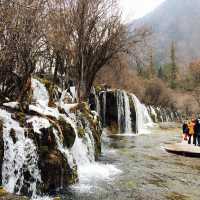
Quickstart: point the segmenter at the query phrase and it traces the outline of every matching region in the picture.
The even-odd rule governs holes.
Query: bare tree
[[[31,75],[34,71],[36,67],[36,64],[39,58],[43,54],[45,43],[44,38],[45,11],[45,0],[33,0],[29,1],[23,0],[17,0],[13,1],[9,0],[10,1],[1,1],[0,6],[1,19],[0,28],[0,55],[1,53],[0,62],[0,67],[5,77],[1,81],[1,85],[7,84],[11,80],[13,75],[18,77],[19,80],[18,85],[19,90],[18,99],[21,102],[30,88],[30,81]],[[17,85],[13,85],[11,84],[8,91],[3,91],[10,95],[11,90]]]
[[[193,92],[193,96],[196,101],[199,107],[200,105],[200,86],[198,86],[194,88]]]
[[[87,98],[96,75],[99,70],[108,63],[120,52],[126,51],[125,47],[127,39],[126,36],[126,31],[120,21],[120,15],[117,8],[117,2],[112,0],[64,0],[59,4],[63,6],[59,10],[57,6],[57,11],[62,10],[63,15],[61,15],[60,26],[63,33],[62,47],[59,49],[64,49],[65,62],[64,68],[69,72],[70,76],[76,83],[78,91],[79,100]]]

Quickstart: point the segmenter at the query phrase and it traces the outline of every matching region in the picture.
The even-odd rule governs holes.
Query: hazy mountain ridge
[[[200,59],[200,0],[167,0],[151,13],[146,16],[142,18],[132,22],[129,26],[130,30],[137,29],[138,27],[145,26],[149,27],[153,33],[150,42],[154,48],[156,59],[159,63],[163,63],[168,62],[171,42],[175,40],[177,52],[177,61],[181,64],[187,64],[196,59]]]

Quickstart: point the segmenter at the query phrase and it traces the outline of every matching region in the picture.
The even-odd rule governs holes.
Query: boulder
[[[75,165],[73,168],[70,167],[66,158],[59,151],[55,149],[49,150],[47,146],[41,146],[39,150],[39,167],[41,171],[41,178],[43,183],[40,186],[40,190],[44,193],[54,194],[58,189],[61,189],[70,185],[71,184],[75,183],[78,181],[77,168]]]

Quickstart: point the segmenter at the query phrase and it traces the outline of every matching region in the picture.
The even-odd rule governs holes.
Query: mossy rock
[[[24,112],[16,112],[11,114],[12,119],[13,119],[19,122],[20,126],[23,127],[24,127],[26,119],[25,118],[26,116]]]
[[[52,200],[61,200],[61,198],[59,197],[54,197],[54,199]]]
[[[44,78],[40,78],[36,77],[36,79],[42,83],[43,83],[47,90],[50,96],[49,106],[51,107],[55,107],[55,101],[59,100],[57,99],[60,98],[61,94],[59,91],[59,87],[55,84],[54,85],[51,81]]]
[[[95,90],[97,94],[98,93],[102,91],[102,87],[100,85],[96,85],[98,86],[95,86]]]
[[[20,196],[14,194],[8,193],[1,185],[0,187],[0,199],[5,200],[28,200],[29,198],[28,197]]]
[[[56,150],[49,150],[47,154],[45,156],[41,157],[39,155],[39,166],[41,173],[41,178],[43,183],[38,186],[38,189],[43,193],[53,193],[57,191],[61,186],[66,187],[77,182],[78,181],[77,168],[75,165],[73,168],[70,167],[68,162],[61,152],[55,149]]]
[[[113,134],[117,134],[118,132],[118,124],[117,123],[113,121],[112,123],[111,121],[111,124],[108,128],[109,131]]]
[[[78,129],[78,136],[81,138],[85,136],[85,129],[81,127],[79,128]]]
[[[132,98],[129,94],[129,100],[131,115],[131,119],[132,131],[136,133],[137,132],[136,128],[137,130],[136,123],[136,113],[135,106],[132,100]]]
[[[42,135],[39,141],[37,140],[37,144],[38,142],[40,147],[43,146],[48,146],[49,151],[51,149],[55,149],[57,148],[57,144],[56,141],[53,131],[54,126],[47,128],[43,128],[39,130],[42,132]],[[37,139],[39,138],[35,138]]]
[[[95,144],[95,158],[97,159],[98,157],[101,153],[101,139],[102,129],[100,125],[101,124],[99,120],[99,119],[94,120],[94,117],[90,110],[88,106],[84,106],[82,112],[79,113],[81,121],[83,121],[82,124],[86,124],[88,127],[89,125],[89,127],[92,132],[94,138]],[[82,131],[83,133],[83,130]]]
[[[43,157],[44,157],[48,154],[49,150],[48,146],[40,146],[39,151],[40,156]]]
[[[63,135],[63,140],[64,146],[68,146],[66,147],[71,148],[73,145],[75,141],[76,135],[74,130],[72,126],[68,123],[66,121],[64,118],[60,117],[58,121],[59,125],[61,128]]]
[[[0,197],[2,197],[6,195],[7,194],[9,193],[1,186],[0,187]]]

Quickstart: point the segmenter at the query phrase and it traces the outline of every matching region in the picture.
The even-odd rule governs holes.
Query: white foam
[[[45,128],[49,128],[51,126],[48,120],[44,118],[36,116],[34,116],[27,120],[28,123],[32,123],[33,128],[34,130],[34,132],[41,134],[41,133],[40,129]]]
[[[136,113],[136,125],[137,133],[139,134],[143,134],[150,133],[150,129],[154,127],[155,125],[152,120],[149,114],[146,106],[140,102],[138,98],[134,95],[132,93],[132,99],[135,107]]]
[[[4,151],[4,159],[2,169],[2,182],[4,187],[7,191],[11,193],[16,192],[20,194],[22,187],[24,183],[25,179],[23,171],[24,167],[28,171],[33,181],[29,182],[29,186],[28,190],[34,195],[36,194],[36,181],[41,182],[40,172],[38,168],[38,160],[37,149],[33,141],[25,136],[24,129],[18,125],[20,124],[11,118],[11,114],[4,110],[0,109],[0,120],[2,120],[4,125],[3,129]],[[12,128],[15,132],[16,142],[14,142],[10,134]]]
[[[37,103],[42,101],[44,105],[45,104],[47,107],[48,105],[49,99],[49,95],[47,90],[45,86],[41,82],[36,79],[31,78],[33,79],[31,79],[32,84],[31,86],[33,90],[33,101],[35,101]]]
[[[80,192],[81,193],[86,193],[84,192],[91,193],[96,191],[93,189],[97,188],[98,184],[94,184],[100,181],[112,181],[113,178],[117,175],[121,173],[122,173],[122,171],[118,169],[113,165],[109,164],[102,164],[97,162],[93,162],[95,163],[92,163],[80,166],[79,171],[79,183],[71,187],[74,189]]]

